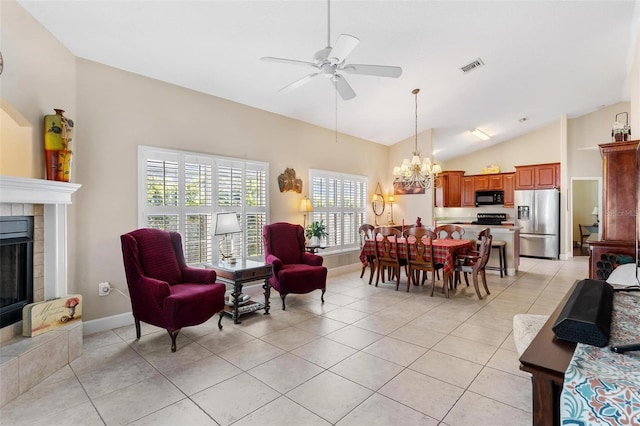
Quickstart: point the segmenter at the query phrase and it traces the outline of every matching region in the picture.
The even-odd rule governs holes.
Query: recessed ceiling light
[[[490,136],[478,129],[475,129],[469,132],[475,136],[484,141],[489,140],[490,138]]]

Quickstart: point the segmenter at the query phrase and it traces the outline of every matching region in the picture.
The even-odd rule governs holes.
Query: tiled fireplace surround
[[[34,254],[33,258],[34,302],[42,301],[67,295],[67,205],[71,203],[71,195],[81,186],[77,184],[34,179],[0,176],[0,216],[34,216]],[[22,322],[0,329],[0,407],[25,392],[57,370],[82,354],[82,321],[33,337],[22,337]]]

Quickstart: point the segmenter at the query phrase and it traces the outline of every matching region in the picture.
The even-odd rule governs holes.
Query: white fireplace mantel
[[[71,196],[82,186],[79,184],[38,179],[6,176],[0,176],[0,203],[13,204],[44,204],[44,282],[45,300],[63,296],[67,294],[67,205],[71,203]]]

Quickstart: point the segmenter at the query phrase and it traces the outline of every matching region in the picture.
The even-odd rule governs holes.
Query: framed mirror
[[[374,194],[372,198],[371,204],[373,212],[375,216],[375,226],[378,226],[377,219],[384,214],[385,208],[385,204],[384,195],[381,188],[379,183],[378,183]]]

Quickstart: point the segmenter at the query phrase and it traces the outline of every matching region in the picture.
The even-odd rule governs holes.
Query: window
[[[217,260],[219,256],[218,243],[209,233],[213,213],[221,211],[236,211],[243,232],[233,235],[234,256],[257,259],[263,256],[262,228],[267,222],[268,163],[239,160],[225,157],[140,146],[139,151],[139,226],[181,232],[185,257],[188,264],[201,264]]]
[[[323,221],[329,235],[327,252],[352,249],[359,247],[358,229],[366,221],[367,195],[367,177],[316,170],[310,170],[311,193],[310,197],[312,201],[314,210],[310,215],[310,221]]]

